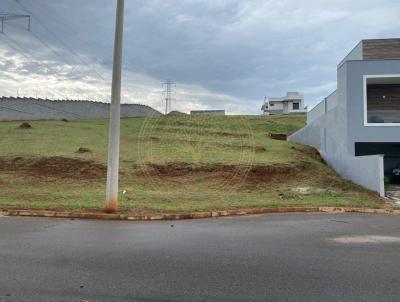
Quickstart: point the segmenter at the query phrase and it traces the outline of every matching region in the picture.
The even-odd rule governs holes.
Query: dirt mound
[[[78,153],[82,154],[85,153],[91,153],[92,151],[88,148],[81,147],[75,152]]]
[[[283,133],[269,133],[268,135],[271,139],[278,140],[286,141],[288,136],[287,134]]]
[[[93,161],[62,157],[54,157],[28,158],[17,157],[13,159],[9,159],[0,158],[0,171],[14,172],[26,176],[38,178],[55,178],[64,179],[87,180],[105,179],[107,169],[105,165],[100,164]]]
[[[23,122],[19,127],[19,129],[29,129],[33,127],[28,123],[26,122]]]

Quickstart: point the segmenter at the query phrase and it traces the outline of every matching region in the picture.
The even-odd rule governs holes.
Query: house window
[[[273,104],[272,102],[270,105],[271,107],[275,105]]]
[[[365,121],[365,125],[400,125],[400,76],[381,76],[365,76],[364,85]]]
[[[300,104],[298,103],[293,103],[293,110],[299,110],[300,108]]]

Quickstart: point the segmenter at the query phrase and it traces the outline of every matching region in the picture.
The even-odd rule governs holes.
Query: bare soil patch
[[[291,149],[296,150],[301,157],[306,158],[311,158],[320,162],[324,164],[326,164],[319,151],[311,147],[303,148],[297,148],[294,146],[292,146]]]
[[[288,136],[288,134],[284,133],[269,133],[268,135],[271,139],[278,140],[286,141]]]
[[[184,134],[190,133],[194,135],[204,135],[211,136],[230,137],[250,137],[251,135],[250,133],[244,132],[237,132],[215,131],[210,131],[202,129],[184,128],[168,128],[158,127],[154,127],[150,130],[155,130],[164,132],[175,133],[186,133]]]
[[[147,177],[157,177],[161,179],[183,180],[193,181],[196,176],[206,176],[211,182],[227,182],[231,181],[239,182],[246,187],[256,187],[263,184],[273,183],[284,183],[294,178],[305,170],[311,168],[307,162],[299,162],[298,164],[288,165],[256,165],[252,166],[232,165],[219,164],[205,165],[192,165],[188,163],[169,163],[164,165],[156,164],[148,164],[137,172],[138,176]]]
[[[241,144],[236,145],[232,144],[214,143],[209,143],[211,144],[206,144],[210,147],[214,147],[212,148],[219,147],[228,148],[236,150],[243,150],[245,149],[253,151],[258,153],[262,152],[266,152],[267,150],[266,148],[262,146],[250,145],[239,145]],[[201,145],[201,141],[197,144]]]
[[[164,141],[174,145],[177,144],[187,144],[193,146],[195,146],[201,148],[213,148],[218,147],[227,148],[235,150],[244,150],[244,149],[253,151],[257,153],[266,152],[267,150],[268,149],[263,146],[259,145],[241,144],[233,144],[214,142],[207,142],[192,140],[177,139],[173,139],[173,140]],[[151,136],[148,140],[159,142],[157,141],[161,141],[162,140],[158,137]]]
[[[0,171],[9,172],[14,172],[26,176],[38,178],[56,178],[63,179],[86,180],[90,180],[105,179],[107,169],[105,165],[97,163],[93,161],[72,158],[60,157],[23,158],[21,157],[17,157],[12,159],[8,158],[0,158]]]

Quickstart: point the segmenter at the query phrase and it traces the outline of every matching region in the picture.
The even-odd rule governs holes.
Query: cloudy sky
[[[280,96],[289,91],[302,91],[310,107],[336,88],[336,65],[361,39],[398,37],[400,30],[400,1],[396,0],[224,0],[126,0],[124,50],[123,101],[150,105],[163,111],[162,82],[169,78],[177,83],[173,109],[184,111],[195,109],[225,109],[230,113],[259,114],[264,96]],[[0,35],[0,95],[36,96],[57,99],[67,98],[109,101],[116,0],[0,0],[0,12],[32,14],[31,32],[27,32],[25,20],[11,21],[5,25],[5,33]]]

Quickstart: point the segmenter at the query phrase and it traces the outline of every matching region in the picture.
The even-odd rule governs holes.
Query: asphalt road
[[[374,301],[400,301],[400,217],[379,215],[281,214],[260,216],[172,222],[129,222],[91,221],[0,217],[0,301],[137,301],[141,302],[204,301],[308,301]]]

